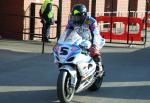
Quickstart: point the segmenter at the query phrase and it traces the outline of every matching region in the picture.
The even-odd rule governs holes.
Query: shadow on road
[[[107,76],[106,75],[105,82],[127,82],[150,81],[149,75],[150,73],[150,49],[142,49],[140,50],[135,51],[131,52],[127,52],[123,53],[122,52],[115,53],[104,53],[103,58],[103,60]],[[116,52],[119,50],[117,49],[116,49]],[[130,49],[132,49],[131,47]]]
[[[56,101],[57,101],[56,90],[55,85],[56,87],[56,83],[58,71],[56,68],[56,67],[53,62],[53,56],[47,53],[46,54],[27,52],[19,52],[8,50],[0,50],[0,103],[52,103]]]
[[[0,102],[3,103],[55,103],[56,100],[57,102],[56,90],[48,90],[44,91],[30,91],[16,92],[0,93]]]
[[[46,86],[50,85],[52,86],[56,85],[56,81],[55,81],[57,77],[58,71],[56,68],[56,67],[53,62],[52,55],[48,54],[32,53],[17,52],[6,50],[0,50],[0,86],[37,86]]]

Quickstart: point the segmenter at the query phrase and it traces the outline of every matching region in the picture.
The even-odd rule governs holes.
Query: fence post
[[[114,7],[113,0],[111,0],[112,6],[111,4],[112,8],[111,6],[111,11],[110,15],[111,13],[110,26],[110,44],[112,42],[112,38],[113,26],[113,11]]]
[[[96,16],[96,0],[92,0],[92,7],[91,11],[91,15],[94,19]]]
[[[128,0],[128,28],[127,41],[127,45],[129,42],[129,32],[130,26],[129,28],[130,24],[130,11],[131,13],[130,8],[130,0]]]
[[[149,2],[150,1],[146,0],[146,7],[145,18],[144,23],[145,21],[145,36],[144,40],[145,38],[144,45],[145,46],[147,39],[147,26],[148,20],[147,22],[148,16],[148,6]]]
[[[62,15],[62,0],[59,0],[59,5],[57,17],[57,41],[59,39],[61,32],[61,23],[62,17],[61,19]]]
[[[33,40],[34,35],[35,31],[35,17],[34,19],[35,15],[35,3],[31,3],[30,16],[30,40]]]

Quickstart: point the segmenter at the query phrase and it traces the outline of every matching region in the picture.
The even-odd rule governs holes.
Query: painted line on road
[[[102,85],[102,87],[123,87],[136,86],[150,86],[150,81],[139,81],[135,82],[104,82]]]
[[[29,91],[36,91],[51,90],[56,90],[56,86],[0,86],[0,93],[5,92],[14,92]],[[139,81],[135,82],[104,82],[102,85],[102,87],[124,87],[139,86],[150,86],[150,81]]]
[[[28,91],[37,91],[50,90],[56,90],[56,87],[54,86],[0,86],[0,92],[15,92]]]

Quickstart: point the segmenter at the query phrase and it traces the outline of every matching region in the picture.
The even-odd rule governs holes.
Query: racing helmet
[[[75,7],[72,8],[71,16],[71,19],[75,25],[82,25],[87,15],[87,10],[85,5],[81,4],[77,4],[73,6]]]

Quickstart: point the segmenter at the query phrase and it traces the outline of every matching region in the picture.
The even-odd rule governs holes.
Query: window
[[[137,10],[138,4],[138,0],[129,0],[129,7],[128,7],[131,12],[130,13],[130,17],[135,17],[136,15],[136,13],[135,13]]]

